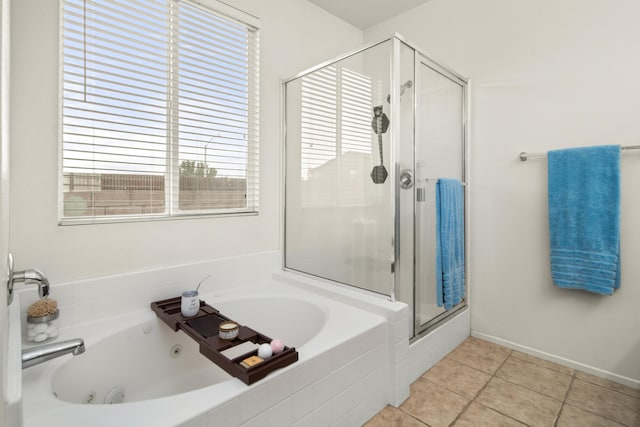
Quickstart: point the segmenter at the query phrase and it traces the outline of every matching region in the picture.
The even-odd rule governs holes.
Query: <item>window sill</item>
[[[58,226],[91,225],[124,223],[147,222],[181,220],[193,220],[198,219],[232,217],[253,216],[257,216],[260,214],[256,209],[251,211],[240,211],[196,214],[186,214],[168,215],[164,214],[141,216],[122,216],[96,217],[84,218],[80,217],[76,218],[70,217],[63,218],[58,221]]]

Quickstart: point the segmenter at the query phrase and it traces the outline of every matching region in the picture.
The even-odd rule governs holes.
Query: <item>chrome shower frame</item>
[[[470,264],[469,259],[470,235],[470,191],[471,186],[470,179],[470,161],[469,163],[470,139],[469,127],[470,123],[470,95],[469,86],[471,82],[469,78],[464,77],[450,68],[438,62],[426,55],[418,48],[410,44],[416,51],[415,66],[416,71],[421,63],[458,84],[462,86],[462,119],[461,123],[462,149],[461,167],[464,196],[464,223],[465,233],[464,237],[465,247],[465,294],[462,302],[451,309],[433,318],[425,323],[421,323],[414,309],[413,336],[412,340],[416,340],[459,312],[466,309],[469,305]],[[418,97],[415,97],[413,109],[414,113],[414,123],[418,123]],[[418,216],[418,204],[414,203],[414,227]],[[417,300],[417,286],[414,285],[414,301]],[[420,83],[417,75],[414,87],[419,87]],[[416,150],[417,144],[414,144],[414,158],[416,158]]]
[[[419,60],[427,61],[434,70],[461,84],[463,88],[462,153],[462,170],[465,187],[465,251],[466,287],[464,301],[452,309],[434,318],[425,325],[419,325],[416,319],[413,302],[409,304],[413,312],[414,321],[410,323],[413,340],[427,333],[439,324],[467,307],[469,300],[470,267],[469,258],[469,219],[470,199],[469,164],[468,160],[470,144],[469,137],[469,107],[470,103],[469,90],[470,80],[447,66],[435,61],[423,53],[422,49],[399,34],[395,33],[389,37],[379,40],[316,65],[281,81],[281,162],[282,166],[280,178],[282,195],[280,225],[281,229],[282,269],[328,283],[351,286],[355,286],[348,283],[338,282],[306,272],[288,268],[286,264],[287,218],[286,204],[287,184],[286,154],[287,150],[287,124],[286,120],[287,84],[309,74],[388,42],[392,43],[390,66],[390,89],[387,99],[390,106],[390,116],[396,120],[401,116],[400,99],[408,89],[419,90],[419,82],[415,80],[418,68],[414,68],[414,80],[401,79],[400,72],[401,65],[399,60],[401,47],[406,46],[414,51],[415,67]],[[402,235],[400,227],[400,194],[402,186],[406,186],[407,175],[406,169],[400,166],[400,152],[401,136],[397,126],[390,126],[389,168],[390,188],[390,213],[393,220],[393,234],[389,252],[393,254],[390,267],[393,275],[391,286],[384,294],[390,301],[397,301],[400,287],[406,279],[410,274],[412,281],[415,277],[415,263],[414,256],[404,255],[401,250]],[[418,96],[414,96],[413,119],[414,123],[413,136],[413,167],[415,171],[415,146]],[[409,188],[415,201],[417,197],[415,188]],[[414,202],[413,218],[415,228],[416,216],[416,207]],[[415,283],[413,289],[415,302]]]

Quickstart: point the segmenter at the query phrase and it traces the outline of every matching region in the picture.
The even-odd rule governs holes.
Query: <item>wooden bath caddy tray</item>
[[[251,384],[263,378],[274,370],[290,365],[298,360],[298,354],[295,348],[285,346],[283,351],[253,366],[246,368],[239,363],[251,356],[257,355],[257,349],[231,359],[220,353],[245,342],[252,342],[256,344],[270,343],[272,339],[248,327],[239,324],[239,332],[238,337],[232,340],[221,339],[218,335],[218,324],[224,321],[232,320],[222,314],[216,309],[201,301],[198,313],[192,317],[184,317],[181,313],[181,298],[177,297],[151,303],[151,308],[159,318],[175,331],[182,330],[199,344],[199,352],[233,376],[238,378],[247,384]]]

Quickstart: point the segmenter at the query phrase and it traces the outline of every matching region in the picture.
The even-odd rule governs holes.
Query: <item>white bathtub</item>
[[[406,320],[406,308],[391,303],[390,316],[367,311],[339,301],[350,299],[343,294],[334,298],[324,289],[314,293],[313,286],[295,286],[279,281],[271,280],[202,296],[204,300],[227,316],[274,338],[280,338],[299,352],[299,360],[250,386],[230,376],[198,353],[197,345],[182,332],[174,332],[149,309],[62,328],[59,340],[82,337],[87,345],[86,353],[75,357],[68,355],[23,371],[23,412],[25,427],[122,426],[213,426],[262,425],[266,426],[307,425],[360,425],[387,403],[393,403],[398,383],[392,364],[396,362],[397,341]],[[108,392],[120,386],[124,393],[124,403],[103,405]]]
[[[82,357],[72,357],[58,368],[52,378],[52,392],[60,399],[67,402],[100,404],[113,402],[115,395],[124,396],[124,402],[128,403],[164,397],[199,389],[230,380],[229,374],[200,354],[198,344],[184,333],[174,331],[160,320],[154,317],[98,341]],[[259,298],[253,297],[242,299],[217,298],[214,305],[220,312],[244,325],[252,325],[268,336],[281,338],[288,346],[299,348],[320,332],[326,323],[329,310],[325,304],[318,302],[312,303],[305,299],[270,295]]]

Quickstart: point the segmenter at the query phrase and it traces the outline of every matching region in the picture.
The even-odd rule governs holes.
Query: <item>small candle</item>
[[[239,331],[239,325],[232,321],[226,321],[219,324],[219,338],[223,339],[230,340],[237,338]]]

